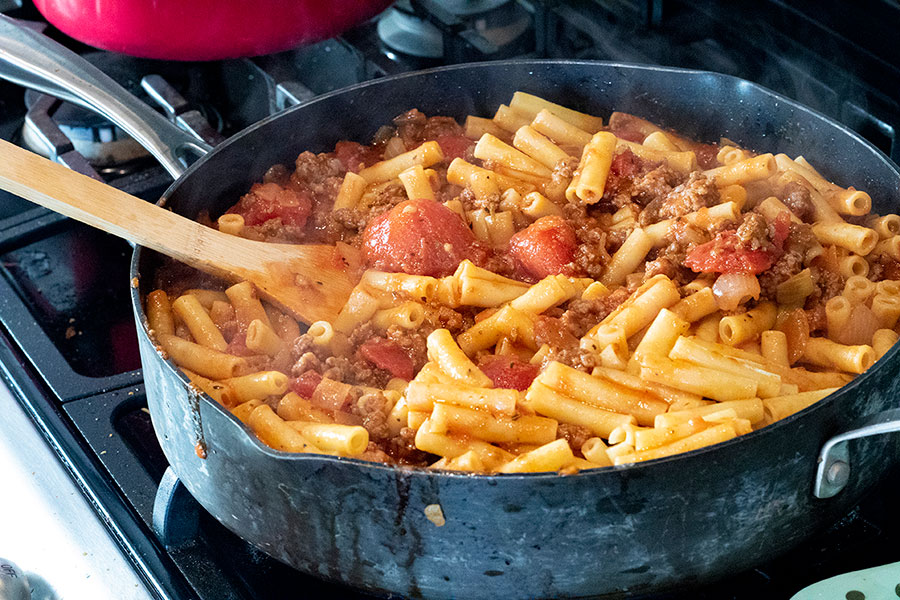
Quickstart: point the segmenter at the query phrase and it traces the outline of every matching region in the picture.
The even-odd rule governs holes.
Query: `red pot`
[[[390,4],[389,0],[35,0],[35,4],[49,22],[71,37],[96,47],[141,57],[172,60],[212,60],[273,53],[336,35],[345,29],[378,13]]]

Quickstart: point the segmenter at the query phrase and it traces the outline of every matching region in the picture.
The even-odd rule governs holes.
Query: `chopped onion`
[[[721,274],[712,287],[718,309],[725,311],[733,311],[741,304],[751,299],[758,299],[761,291],[757,277],[751,273],[736,272]]]
[[[836,341],[842,344],[849,345],[867,345],[871,344],[874,333],[881,327],[880,322],[872,310],[863,304],[858,304],[852,308],[849,320],[836,337]]]

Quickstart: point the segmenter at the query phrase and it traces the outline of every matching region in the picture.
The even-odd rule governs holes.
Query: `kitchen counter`
[[[29,577],[35,600],[79,599],[147,600],[153,598],[57,457],[5,384],[0,380],[0,517],[0,556],[16,563]]]

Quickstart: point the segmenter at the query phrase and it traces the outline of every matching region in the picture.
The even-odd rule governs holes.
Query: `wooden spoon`
[[[348,298],[354,285],[354,268],[331,245],[295,245],[258,242],[222,233],[76,172],[0,139],[0,188],[35,203],[109,233],[154,250],[208,273],[232,282],[251,281],[263,296],[286,310],[301,322],[310,323],[320,320],[333,321]]]

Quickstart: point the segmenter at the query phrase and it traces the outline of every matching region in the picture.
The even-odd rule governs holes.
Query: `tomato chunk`
[[[280,218],[283,224],[299,227],[304,227],[311,211],[312,203],[310,196],[304,192],[289,188],[284,188],[275,183],[253,184],[250,190],[228,213],[235,213],[243,216],[245,224],[249,226],[259,225],[271,219]]]
[[[539,279],[555,274],[572,275],[577,243],[575,231],[569,223],[559,216],[546,216],[540,218],[523,230],[513,235],[509,242],[509,251],[519,267],[530,276]]]
[[[334,155],[348,171],[356,172],[381,160],[378,147],[372,146],[364,146],[356,142],[346,141],[340,141],[335,145]]]
[[[439,277],[451,274],[463,259],[476,257],[479,253],[474,235],[457,214],[435,201],[422,199],[406,200],[372,220],[363,232],[363,260],[368,267],[381,270]]]
[[[445,162],[449,163],[455,158],[464,158],[466,151],[475,144],[472,140],[463,135],[448,135],[439,135],[435,140],[440,146],[445,158]]]
[[[774,262],[771,254],[763,250],[747,250],[739,247],[739,239],[734,231],[727,231],[718,233],[716,238],[693,249],[687,256],[684,264],[695,272],[702,273],[720,273],[743,272],[757,274],[770,268]]]
[[[289,390],[296,393],[302,397],[308,399],[312,398],[316,388],[322,380],[322,375],[312,370],[302,373],[298,378],[292,378],[289,382]]]
[[[414,375],[414,366],[411,358],[404,348],[395,342],[382,337],[373,337],[362,344],[358,351],[360,356],[377,367],[390,372],[392,376],[411,381]]]
[[[539,372],[539,367],[523,361],[514,356],[502,355],[488,355],[479,361],[479,367],[487,377],[491,379],[495,387],[520,390],[526,390],[531,384]]]

